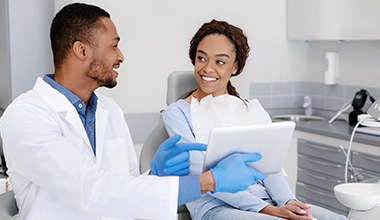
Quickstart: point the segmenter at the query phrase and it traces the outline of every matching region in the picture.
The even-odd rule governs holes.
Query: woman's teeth
[[[216,81],[216,78],[210,77],[202,76],[202,79],[206,81],[213,82],[211,81]]]

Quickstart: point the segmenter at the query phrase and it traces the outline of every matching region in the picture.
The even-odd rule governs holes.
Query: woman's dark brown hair
[[[224,21],[220,21],[214,19],[210,22],[206,23],[205,22],[193,37],[190,43],[189,56],[193,65],[195,65],[196,54],[198,45],[202,41],[205,36],[212,34],[218,34],[223,35],[229,39],[235,48],[236,54],[236,58],[235,63],[236,61],[238,67],[237,72],[233,75],[231,77],[239,75],[242,71],[245,65],[247,59],[249,55],[250,49],[247,38],[241,29],[230,24]],[[234,86],[232,86],[231,81],[228,81],[227,88],[228,94],[236,96],[240,98],[239,94]],[[188,97],[193,91],[187,95]]]

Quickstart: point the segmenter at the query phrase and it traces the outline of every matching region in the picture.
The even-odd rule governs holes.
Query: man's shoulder
[[[113,98],[97,93],[96,94],[97,98],[98,96],[98,101],[99,101],[106,106],[115,106],[119,107],[119,106],[115,101]]]
[[[116,113],[117,112],[123,115],[123,112],[120,106],[116,103],[114,99],[110,97],[97,93],[96,94],[97,98],[98,96],[98,107],[102,108],[110,112]]]

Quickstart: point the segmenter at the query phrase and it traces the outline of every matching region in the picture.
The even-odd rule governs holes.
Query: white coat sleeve
[[[7,161],[9,165],[9,174],[19,180],[25,180],[12,182],[15,192],[24,193],[31,185],[68,204],[78,209],[95,215],[130,218],[157,219],[164,219],[176,216],[178,189],[178,177],[167,177],[122,175],[100,169],[96,165],[94,157],[87,153],[87,148],[76,132],[70,125],[57,123],[63,116],[55,113],[48,105],[34,104],[42,100],[30,100],[29,102],[13,103],[5,112],[1,120],[1,133]],[[73,129],[71,136],[63,135],[63,126],[67,129]],[[123,144],[122,137],[119,142],[119,144]],[[169,211],[168,207],[175,208]]]

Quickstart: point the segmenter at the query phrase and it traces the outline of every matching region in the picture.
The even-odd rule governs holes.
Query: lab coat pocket
[[[101,169],[110,170],[116,174],[129,174],[129,164],[128,157],[127,144],[128,142],[126,138],[117,138],[119,139],[110,140],[106,140],[103,148],[103,152],[101,158]]]

